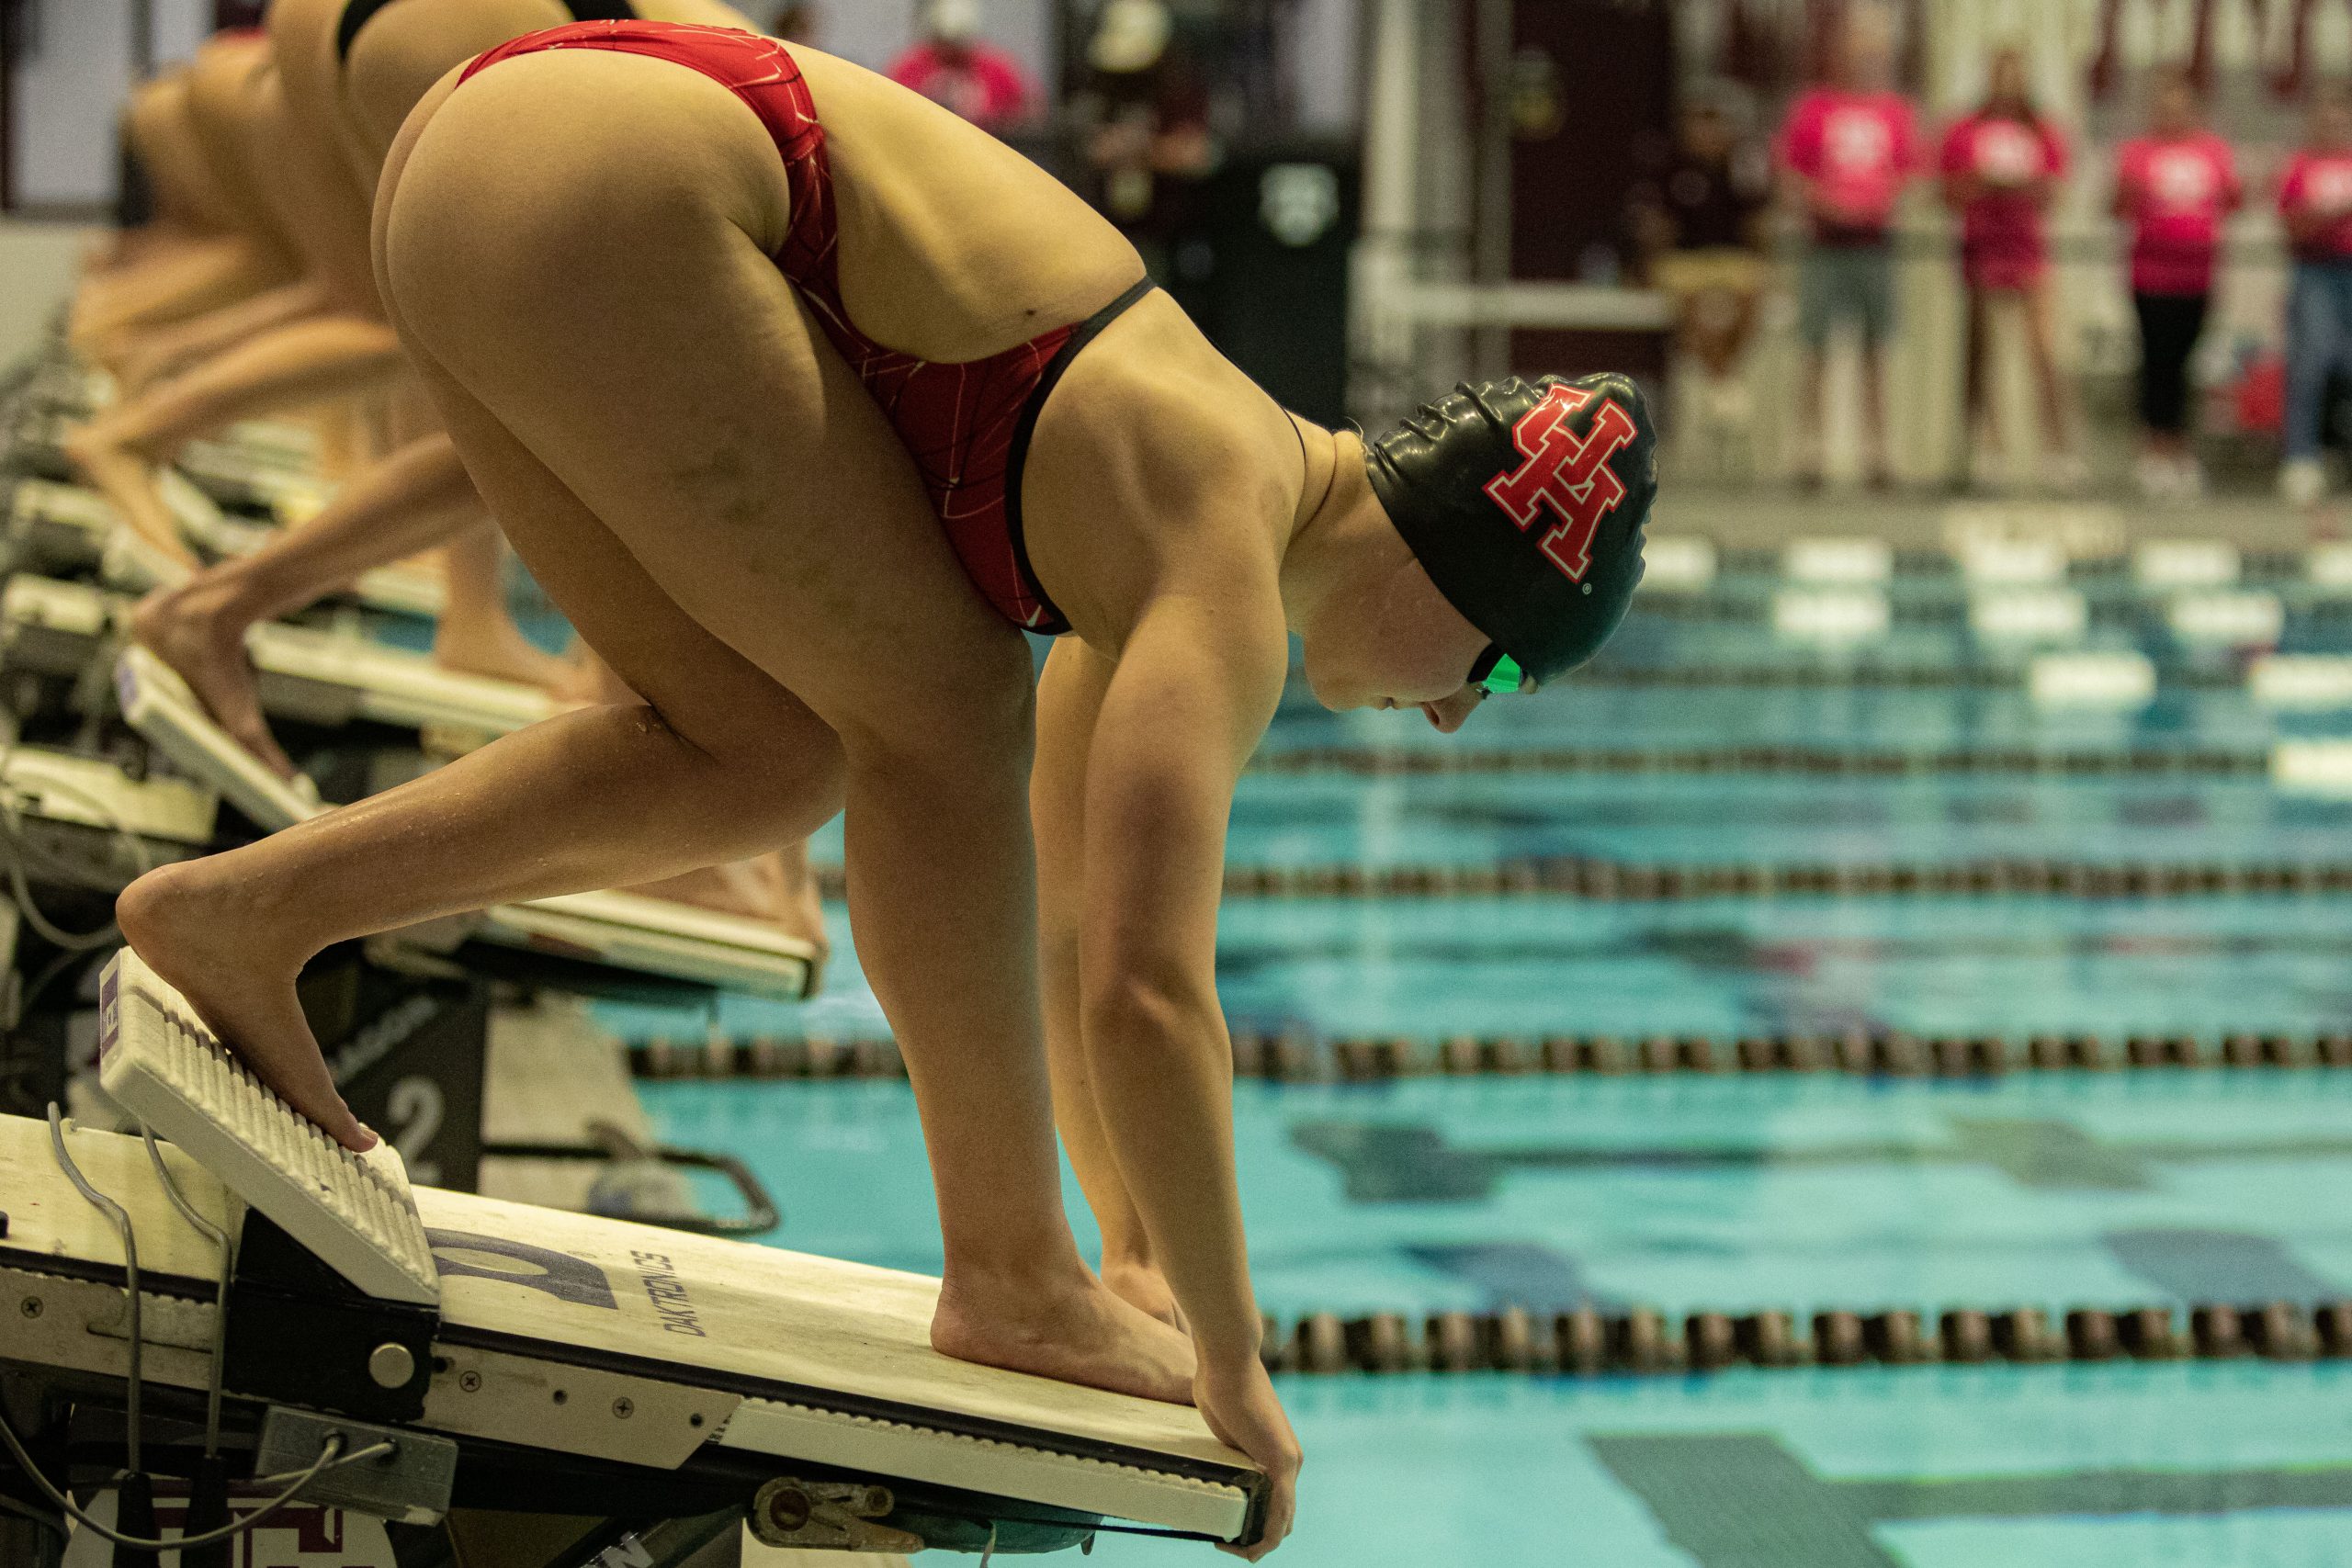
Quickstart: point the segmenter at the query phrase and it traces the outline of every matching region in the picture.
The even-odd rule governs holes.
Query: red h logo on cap
[[[1525,460],[1519,468],[1498,475],[1484,490],[1524,532],[1533,526],[1547,507],[1561,519],[1539,541],[1543,554],[1570,580],[1581,582],[1591,563],[1590,544],[1599,524],[1626,499],[1626,488],[1608,464],[1611,457],[1639,434],[1630,415],[1613,400],[1603,400],[1586,434],[1578,435],[1567,423],[1597,396],[1591,389],[1556,385],[1513,426],[1513,443]]]

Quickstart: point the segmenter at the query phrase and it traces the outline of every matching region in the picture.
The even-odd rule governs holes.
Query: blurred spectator
[[[2067,172],[2069,154],[2064,138],[2032,103],[2025,55],[2015,47],[1998,50],[1991,60],[1987,97],[1980,108],[1953,126],[1944,140],[1940,159],[1945,203],[1961,216],[1962,277],[1966,300],[1963,429],[1971,477],[1980,477],[2000,450],[2000,423],[1991,404],[1990,309],[1997,297],[2014,297],[2022,308],[2030,356],[2052,456],[2052,478],[2064,488],[2077,488],[2085,478],[2065,393],[2055,361],[2044,214]]]
[[[924,38],[889,67],[889,77],[987,130],[999,131],[1030,118],[1035,111],[1036,90],[1015,58],[980,36],[980,0],[928,0],[923,15]]]
[[[1208,94],[1200,73],[1176,39],[1173,18],[1163,0],[1106,0],[1087,49],[1088,84],[1073,106],[1091,176],[1091,199],[1137,245],[1154,276],[1170,282],[1172,242],[1191,220],[1189,194],[1215,161]]]
[[[2292,504],[2311,505],[2323,496],[2326,482],[2321,458],[2324,409],[2331,378],[2352,372],[2352,107],[2341,88],[2324,90],[2314,96],[2302,145],[2290,157],[2278,197],[2294,255],[2287,322],[2288,356],[2284,466],[2280,477],[2281,492]]]
[[[2157,72],[2150,88],[2148,132],[2119,149],[2114,207],[2116,216],[2132,225],[2131,285],[2142,338],[2139,409],[2146,441],[2136,470],[2140,489],[2152,499],[2190,499],[2203,492],[2203,479],[2191,449],[2188,366],[2204,328],[2224,219],[2244,198],[2231,147],[2201,123],[2199,98],[2186,70]]]
[[[1911,105],[1892,88],[1893,40],[1888,25],[1875,13],[1862,13],[1848,23],[1841,36],[1834,84],[1807,92],[1794,103],[1782,131],[1779,159],[1809,224],[1810,243],[1800,263],[1800,329],[1808,352],[1798,418],[1803,442],[1797,479],[1808,490],[1819,486],[1822,462],[1823,396],[1828,339],[1837,323],[1851,320],[1861,333],[1867,477],[1873,491],[1891,489],[1884,412],[1883,355],[1894,320],[1892,222],[1903,188],[1920,164],[1918,135]]]
[[[1748,398],[1737,371],[1754,330],[1765,274],[1761,218],[1770,201],[1770,165],[1757,149],[1743,145],[1729,113],[1719,99],[1701,96],[1684,112],[1674,148],[1657,177],[1636,187],[1633,199],[1634,230],[1652,283],[1673,298],[1677,311],[1677,349],[1701,368],[1702,423],[1743,430],[1749,423]]]

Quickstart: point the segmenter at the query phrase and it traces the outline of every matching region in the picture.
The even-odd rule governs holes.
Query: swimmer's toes
[[[1097,1285],[1084,1298],[1045,1312],[1023,1311],[990,1316],[962,1309],[944,1297],[932,1325],[933,1348],[955,1358],[1172,1404],[1192,1404],[1195,1362],[1191,1340],[1178,1331],[1139,1311]]]
[[[282,778],[292,779],[299,771],[272,736],[259,701],[257,680],[240,635],[217,637],[200,616],[182,611],[164,590],[141,602],[132,615],[132,637],[178,674],[209,716],[233,739]]]

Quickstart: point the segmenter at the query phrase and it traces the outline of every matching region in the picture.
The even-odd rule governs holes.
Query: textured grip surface
[[[400,1155],[385,1141],[363,1156],[346,1150],[284,1102],[206,1030],[187,1002],[128,948],[112,959],[102,981],[100,1060],[105,1090],[160,1135],[175,1143],[344,1278],[371,1297],[430,1304],[439,1302],[437,1276]]]

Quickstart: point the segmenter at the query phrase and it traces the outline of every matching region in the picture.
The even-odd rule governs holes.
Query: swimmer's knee
[[[1035,745],[1034,689],[1020,682],[1012,687],[977,694],[972,701],[890,707],[842,736],[852,774],[864,784],[875,782],[921,795],[946,790],[967,797],[1010,792],[1025,803]]]
[[[779,694],[782,700],[770,705],[730,712],[724,722],[671,712],[650,704],[639,705],[634,716],[639,724],[703,756],[736,785],[730,808],[753,813],[781,811],[794,818],[813,813],[813,820],[795,831],[807,833],[836,813],[845,794],[848,766],[843,746],[831,730],[787,694]]]

